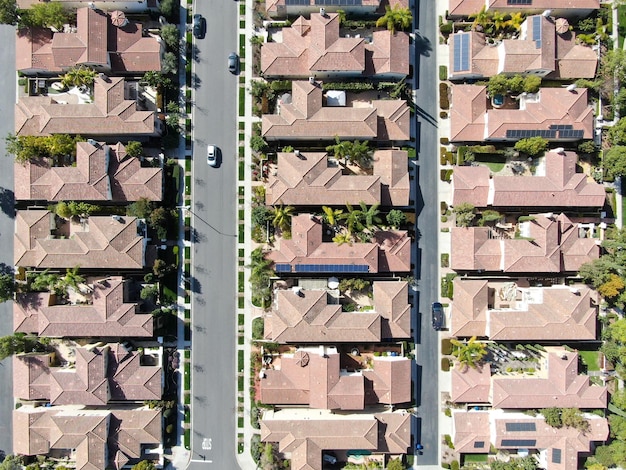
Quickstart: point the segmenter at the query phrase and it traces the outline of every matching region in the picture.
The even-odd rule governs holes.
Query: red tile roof
[[[515,3],[510,3],[506,0],[450,0],[449,5],[449,15],[453,17],[465,16],[466,17],[480,11],[482,7],[486,6],[488,10],[506,13],[512,13],[521,11],[527,13],[541,13],[546,10],[552,10],[552,16],[581,17],[585,17],[594,10],[600,8],[600,0],[533,0],[529,5],[523,5]]]

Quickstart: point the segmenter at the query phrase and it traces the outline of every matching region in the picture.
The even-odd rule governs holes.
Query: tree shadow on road
[[[0,210],[10,218],[14,220],[15,214],[14,193],[11,189],[0,188]]]

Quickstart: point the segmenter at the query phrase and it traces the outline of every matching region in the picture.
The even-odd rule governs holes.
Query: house
[[[517,223],[518,234],[513,239],[511,233],[503,233],[487,226],[477,227],[452,227],[451,232],[452,237],[450,263],[451,268],[456,271],[468,271],[516,273],[548,273],[577,272],[582,264],[598,258],[600,254],[600,240],[594,238],[596,228],[594,224],[575,223],[563,214],[557,216],[549,214],[545,215],[530,216],[530,220]]]
[[[77,470],[104,470],[108,468],[120,470],[126,465],[132,465],[142,460],[154,458],[145,452],[149,448],[157,448],[162,441],[161,413],[159,409],[138,408],[134,409],[90,409],[75,406],[67,407],[43,407],[23,406],[13,411],[13,450],[15,454],[30,456],[47,455],[60,458],[69,457]]]
[[[385,404],[390,405],[411,402],[411,362],[408,358],[400,357],[382,356],[373,358],[373,367],[357,371],[348,371],[340,366],[340,355],[334,347],[321,347],[299,348],[294,354],[281,354],[278,368],[267,369],[263,371],[260,382],[262,403],[270,405],[297,406],[304,405],[312,408],[336,410],[362,410],[369,405]]]
[[[582,173],[577,173],[577,164],[578,158],[575,152],[568,151],[558,152],[554,150],[546,153],[541,166],[541,175],[533,176],[491,176],[489,168],[482,166],[456,166],[453,176],[453,205],[469,203],[478,208],[489,208],[506,210],[515,210],[519,208],[531,208],[535,211],[568,209],[575,210],[602,209],[606,200],[606,193],[604,187]]]
[[[501,374],[495,370],[492,374],[491,365],[498,367],[505,371],[506,361],[519,363],[529,357],[527,353],[515,350],[494,364],[489,364],[474,368],[457,365],[451,369],[451,398],[454,403],[489,404],[494,408],[503,409],[539,409],[552,407],[590,409],[604,409],[607,405],[607,386],[592,385],[588,376],[578,374],[578,353],[561,347],[545,347],[546,352],[540,354],[539,362],[532,362],[535,366],[531,372],[508,372]]]
[[[362,273],[407,272],[411,271],[411,240],[406,231],[389,230],[385,231],[381,230],[374,233],[372,243],[350,243],[338,244],[330,240],[326,241],[322,221],[311,214],[299,214],[291,218],[291,239],[281,239],[277,248],[266,256],[275,263],[275,270],[281,274],[294,273]]]
[[[97,280],[91,280],[89,287],[92,291],[84,304],[57,304],[56,296],[49,292],[19,293],[13,305],[14,332],[33,333],[43,337],[116,338],[153,337],[153,317],[148,313],[141,312],[138,302],[126,301],[128,285],[121,277],[116,276]]]
[[[129,13],[140,13],[148,10],[157,11],[160,4],[160,0],[97,0],[93,1],[87,0],[53,0],[63,4],[64,7],[76,9],[93,4],[94,9],[109,11],[119,10]],[[17,6],[21,9],[27,9],[39,3],[42,3],[49,0],[17,0]]]
[[[122,136],[155,136],[160,133],[161,125],[154,111],[141,110],[137,99],[127,99],[136,92],[136,83],[127,82],[121,77],[115,78],[96,78],[93,87],[93,101],[70,103],[55,100],[54,95],[24,96],[15,104],[15,123],[16,135],[48,135],[61,133],[78,134],[85,136],[115,136],[117,140]]]
[[[599,301],[597,293],[584,285],[555,285],[548,287],[531,287],[526,279],[520,279],[516,281],[489,281],[485,279],[472,279],[456,277],[454,281],[454,299],[451,312],[451,335],[458,337],[486,337],[493,341],[567,341],[596,340],[596,326]]]
[[[450,47],[449,80],[483,79],[502,73],[535,75],[552,79],[594,78],[598,60],[598,54],[588,46],[577,44],[575,34],[571,32],[565,19],[554,20],[554,18],[541,15],[528,16],[521,26],[519,38],[503,39],[491,44],[484,33],[476,31],[453,33],[448,42]]]
[[[600,8],[600,0],[577,0],[573,2],[570,0],[450,0],[449,5],[449,16],[455,19],[466,17],[477,13],[484,7],[489,11],[493,12],[497,11],[506,14],[516,13],[521,11],[527,14],[540,14],[549,9],[552,16],[571,18],[579,18],[586,17],[595,10]]]
[[[367,140],[401,142],[410,140],[410,110],[405,100],[373,100],[369,102],[355,102],[348,106],[324,106],[325,97],[321,82],[309,81],[292,81],[292,93],[287,97],[282,97],[279,101],[277,114],[262,115],[262,136],[269,141],[285,140],[290,141],[309,141],[332,140],[337,137],[343,140]]]
[[[265,317],[265,337],[280,343],[341,343],[368,342],[375,343],[387,339],[411,338],[411,329],[410,306],[408,300],[408,282],[373,282],[373,309],[351,312],[344,312],[341,305],[337,302],[336,293],[325,290],[278,290],[274,293],[276,299],[271,313]]]
[[[13,356],[13,397],[23,400],[44,400],[53,405],[68,405],[81,404],[87,406],[105,406],[111,401],[129,401],[160,400],[162,387],[162,368],[157,362],[157,357],[148,355],[144,358],[140,352],[127,350],[123,345],[116,343],[100,347],[75,347],[67,358],[74,361],[61,366],[53,363],[53,353],[32,353]],[[146,358],[153,359],[153,364],[144,364]]]
[[[117,202],[134,201],[143,198],[153,201],[161,201],[163,192],[163,169],[142,166],[139,158],[128,156],[124,145],[119,142],[115,145],[108,145],[102,142],[77,142],[75,166],[51,166],[50,160],[43,158],[34,159],[22,164],[14,163],[15,200],[48,201],[55,202],[62,201]]]
[[[541,415],[534,417],[521,413],[508,413],[501,410],[483,411],[452,410],[453,428],[452,440],[456,451],[462,454],[487,454],[492,444],[496,449],[527,456],[528,450],[536,450],[540,468],[551,470],[576,470],[580,467],[579,458],[592,453],[596,443],[605,442],[609,435],[608,419],[587,413],[584,418],[589,422],[589,430],[585,432],[575,428],[565,426],[557,428],[548,425]]]
[[[104,73],[137,75],[147,71],[161,71],[162,42],[158,36],[144,36],[142,25],[128,20],[123,12],[118,8],[110,14],[95,8],[90,8],[85,1],[83,7],[76,10],[76,27],[67,27],[63,32],[53,32],[48,28],[19,29],[17,34],[16,43],[16,70],[27,75],[54,75],[62,73],[75,66],[83,65]],[[142,1],[136,2],[116,2],[141,6]]]
[[[261,48],[261,70],[265,78],[307,79],[310,75],[320,79],[360,77],[374,77],[378,79],[400,79],[409,74],[409,38],[407,33],[401,32],[392,33],[386,30],[374,31],[369,42],[358,34],[340,36],[340,19],[338,13],[310,13],[310,21],[301,16],[296,19],[291,26],[282,28],[281,41],[264,43]]]
[[[411,445],[411,414],[404,411],[372,414],[334,414],[329,411],[298,409],[285,409],[278,411],[265,411],[261,423],[261,442],[278,442],[278,451],[290,457],[292,470],[318,469],[322,468],[322,452],[328,450],[352,450],[357,449],[382,454],[405,454]]]
[[[588,89],[542,88],[536,93],[519,95],[515,109],[494,107],[487,94],[486,86],[458,84],[451,87],[452,93],[450,112],[451,135],[450,142],[516,142],[521,138],[540,136],[552,141],[565,142],[572,142],[584,139],[592,139],[594,135],[594,124],[593,109],[588,103]]]
[[[14,243],[14,260],[16,266],[34,268],[69,268],[77,265],[84,269],[94,269],[141,270],[146,266],[146,250],[147,246],[146,229],[144,221],[135,217],[123,216],[91,216],[77,221],[73,219],[65,220],[46,210],[21,210],[16,213]]]
[[[409,202],[410,185],[406,150],[379,150],[373,153],[373,175],[345,173],[337,161],[328,157],[326,152],[304,152],[278,153],[276,169],[269,174],[265,197],[266,204],[271,205],[282,203],[299,206],[342,206],[348,203],[357,206],[361,201],[368,205],[379,204],[385,206],[407,206]]]
[[[314,12],[318,12],[322,8],[328,12],[336,12],[341,9],[349,16],[355,15],[361,16],[373,15],[377,13],[385,13],[383,9],[381,12],[382,5],[386,5],[408,7],[408,0],[389,0],[385,2],[378,0],[302,0],[298,1],[290,0],[267,0],[265,3],[267,13],[273,18],[283,18],[289,16],[308,15]]]

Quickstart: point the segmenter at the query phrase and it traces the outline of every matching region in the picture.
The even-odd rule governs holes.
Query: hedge
[[[440,108],[444,110],[448,110],[449,108],[449,101],[448,92],[449,88],[447,84],[445,83],[440,83],[439,86],[439,91],[440,97],[439,95]]]
[[[445,65],[440,65],[439,68],[439,78],[442,82],[443,81],[447,80],[448,76],[447,66]]]

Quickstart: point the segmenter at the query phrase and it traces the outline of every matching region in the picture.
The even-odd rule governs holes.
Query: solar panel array
[[[290,273],[292,270],[292,268],[290,264],[279,263],[281,264],[275,264],[275,272],[280,273]]]
[[[536,426],[534,422],[506,422],[505,427],[507,432],[521,432],[536,431]]]
[[[502,439],[501,443],[502,447],[526,448],[534,448],[536,445],[536,439]]]
[[[285,0],[285,4],[288,5],[310,5],[310,0]]]
[[[510,5],[530,5],[532,4],[532,0],[507,0],[507,4]]]
[[[295,264],[295,272],[304,273],[365,273],[369,272],[369,265],[353,265],[331,264]]]
[[[573,129],[573,125],[557,124],[553,124],[549,126],[550,129],[559,130]]]
[[[552,462],[556,464],[560,464],[561,462],[561,449],[553,449],[552,452]]]
[[[542,16],[533,16],[532,21],[533,19],[533,38],[532,38],[535,43],[537,49],[540,49],[542,46],[542,35],[541,22]]]
[[[560,130],[559,133],[559,138],[566,139],[582,139],[584,135],[584,131],[582,130],[566,129],[564,130]]]
[[[556,138],[557,132],[556,130],[542,130],[539,129],[535,130],[506,130],[506,138],[515,138],[513,139],[527,138],[539,136],[544,138],[551,139]]]
[[[321,6],[325,5],[348,6],[361,6],[362,4],[362,0],[315,0],[315,5],[321,5]]]
[[[469,71],[470,57],[470,34],[461,32],[454,35],[454,46],[453,55],[454,61],[453,66],[454,72]]]
[[[484,448],[485,446],[485,442],[483,441],[475,441],[474,444],[474,448]]]

